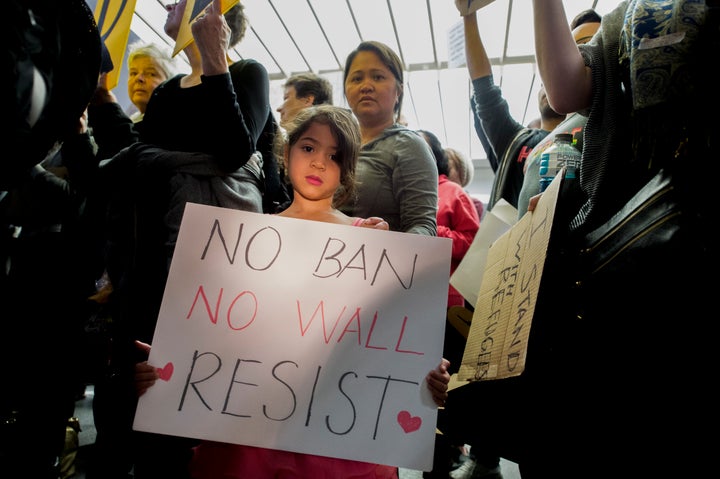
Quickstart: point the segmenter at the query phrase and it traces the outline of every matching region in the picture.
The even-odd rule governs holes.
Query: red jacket
[[[449,180],[445,174],[439,175],[437,223],[437,237],[452,238],[452,252],[450,273],[453,273],[468,250],[479,228],[480,219],[473,200],[461,186]],[[455,305],[464,305],[464,298],[455,288],[449,285],[448,302],[448,307]]]

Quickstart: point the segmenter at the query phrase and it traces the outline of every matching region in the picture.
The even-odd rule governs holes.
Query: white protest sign
[[[496,0],[455,0],[456,6],[462,16],[467,15],[476,11],[494,2]]]
[[[140,398],[134,425],[137,430],[343,458],[429,471],[432,467],[437,411],[424,377],[441,362],[451,249],[450,239],[285,218],[187,203],[152,344],[150,363],[162,368],[161,379]]]
[[[448,56],[448,68],[458,68],[466,65],[464,27],[464,22],[461,20],[449,28],[447,34]],[[462,17],[471,14],[493,2],[495,0],[455,0],[456,6]]]
[[[500,199],[491,210],[486,212],[481,220],[480,227],[468,251],[450,278],[450,283],[474,306],[477,302],[486,263],[489,248],[499,237],[510,229],[517,221],[517,210],[504,199]]]
[[[447,34],[448,56],[448,68],[458,68],[466,65],[465,47],[464,28],[463,20],[455,24],[449,29]]]

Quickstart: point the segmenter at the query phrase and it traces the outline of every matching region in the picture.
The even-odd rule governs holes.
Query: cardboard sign
[[[508,231],[492,244],[487,255],[486,265],[461,365],[457,374],[460,381],[473,381],[505,378],[519,375],[523,372],[527,353],[528,338],[545,261],[562,174],[560,172],[543,194],[534,211],[528,212]]]
[[[431,471],[438,410],[425,383],[426,374],[437,367],[442,356],[451,250],[450,239],[294,219],[187,203],[152,344],[150,363],[161,368],[163,378],[140,398],[134,426],[137,430],[357,460],[427,471]]]

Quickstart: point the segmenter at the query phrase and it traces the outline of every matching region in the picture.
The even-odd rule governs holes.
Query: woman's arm
[[[591,80],[590,69],[586,66],[575,42],[568,24],[562,0],[533,0],[536,56],[539,70],[547,95],[548,101],[554,110],[560,113],[569,113],[582,110],[588,107],[591,101]]]
[[[465,49],[466,63],[471,80],[485,76],[489,76],[492,72],[491,64],[480,35],[476,14],[476,12],[463,17],[464,29]]]
[[[437,236],[438,175],[435,160],[426,142],[418,135],[408,130],[397,144],[395,152],[397,160],[392,175],[392,188],[399,211],[401,231],[432,236]]]

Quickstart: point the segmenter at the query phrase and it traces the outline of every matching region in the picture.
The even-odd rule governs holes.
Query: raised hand
[[[207,76],[222,74],[229,71],[229,67],[227,53],[231,35],[231,31],[222,12],[222,0],[213,0],[208,6],[202,15],[198,16],[191,26],[191,30],[202,59],[203,74]]]
[[[119,103],[115,95],[108,87],[108,73],[102,73],[99,77],[97,85],[90,102],[92,105],[96,105],[108,103]]]

